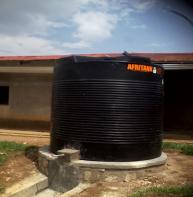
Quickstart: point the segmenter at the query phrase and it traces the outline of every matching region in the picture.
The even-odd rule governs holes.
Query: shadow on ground
[[[25,150],[25,156],[29,159],[34,162],[37,168],[38,168],[38,155],[39,147],[37,146],[28,146]]]

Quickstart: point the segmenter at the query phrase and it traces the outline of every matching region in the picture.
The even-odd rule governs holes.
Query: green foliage
[[[193,145],[189,144],[181,144],[170,142],[163,142],[162,147],[164,150],[171,149],[177,150],[187,155],[192,155],[193,157]]]
[[[193,195],[193,185],[185,185],[183,186],[179,186],[181,187],[175,186],[170,186],[154,187],[150,187],[141,189],[137,191],[130,195],[130,197],[144,197],[149,195],[147,194],[152,194],[152,196],[156,196],[161,195],[163,194],[164,196],[167,195],[173,194],[175,196],[179,195],[185,197],[192,197]]]
[[[2,165],[8,158],[11,153],[16,152],[20,152],[25,150],[27,146],[27,145],[17,143],[13,142],[4,141],[0,141],[0,165]]]
[[[24,151],[27,146],[28,145],[16,143],[15,142],[1,141],[0,144],[0,151],[8,152],[23,151]]]
[[[8,156],[6,153],[1,153],[0,151],[0,166],[7,160]]]
[[[1,184],[0,186],[0,194],[4,192],[5,190],[5,189]]]

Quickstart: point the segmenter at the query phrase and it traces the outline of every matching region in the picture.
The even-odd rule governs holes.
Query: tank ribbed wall
[[[137,73],[132,71],[124,70],[124,72],[128,72],[132,77],[127,76],[122,77],[114,75],[112,78],[108,75],[107,80],[103,77],[94,78],[90,76],[86,79],[80,76],[70,80],[70,74],[66,79],[61,77],[62,74],[59,71],[60,79],[55,78],[53,88],[53,104],[52,115],[53,123],[51,149],[54,152],[63,146],[78,148],[81,150],[81,155],[82,159],[113,161],[126,161],[150,159],[159,156],[161,153],[162,116],[162,82],[161,77],[152,73]],[[128,64],[123,63],[117,64],[115,68],[123,66],[124,67]],[[105,70],[105,62],[99,63],[101,67],[102,64]],[[93,62],[89,62],[90,70]],[[76,67],[80,63],[75,63]],[[108,67],[112,66],[108,62]],[[95,62],[95,68],[98,70]],[[64,71],[68,73],[68,69]],[[95,73],[97,75],[100,70]],[[65,68],[65,63],[62,67]],[[139,79],[142,75],[142,80]],[[79,66],[81,67],[82,62]]]

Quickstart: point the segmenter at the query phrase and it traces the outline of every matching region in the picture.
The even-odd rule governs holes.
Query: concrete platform
[[[148,160],[141,161],[123,162],[110,162],[92,161],[80,160],[80,154],[79,150],[69,149],[63,149],[59,151],[57,155],[49,152],[49,147],[45,146],[39,150],[39,159],[38,157],[39,167],[40,171],[45,174],[48,178],[49,187],[54,190],[60,192],[66,192],[74,188],[81,183],[95,183],[99,181],[108,181],[112,180],[121,181],[128,181],[146,176],[150,167],[153,171],[153,168],[157,170],[159,167],[161,171],[162,165],[166,163],[167,157],[166,153],[162,153],[160,157]]]
[[[54,154],[50,152],[49,151],[49,146],[43,146],[39,151],[39,158],[40,170],[43,165],[44,170],[48,165],[48,162],[52,160],[56,160],[62,156],[65,157],[65,160],[78,167],[88,168],[103,169],[110,169],[125,170],[138,169],[145,168],[162,165],[166,163],[167,159],[167,155],[163,152],[162,153],[159,157],[152,159],[140,161],[120,162],[108,162],[98,161],[80,160],[79,153],[79,151],[78,150],[64,149],[57,152],[60,154]],[[43,159],[43,163],[46,163],[47,165],[40,163]],[[66,160],[67,156],[69,158]],[[46,174],[47,175],[48,174],[44,172],[44,174]]]
[[[124,162],[108,162],[96,161],[80,160],[76,160],[72,161],[73,164],[80,167],[94,168],[111,169],[128,170],[133,169],[137,169],[151,167],[160,165],[165,164],[167,159],[167,155],[166,154],[162,152],[161,156],[153,159],[140,161]]]
[[[47,188],[48,188],[48,177],[40,173],[35,174],[15,184],[7,189],[3,195],[2,193],[2,197],[30,197],[34,196],[39,192]]]
[[[83,192],[83,191],[92,186],[94,185],[92,184],[80,184],[74,188],[73,189],[68,191],[69,192],[61,193],[60,193],[48,188],[49,189],[46,189],[40,192],[36,195],[33,197],[66,197],[79,196],[79,193]],[[24,197],[23,195],[22,197]]]

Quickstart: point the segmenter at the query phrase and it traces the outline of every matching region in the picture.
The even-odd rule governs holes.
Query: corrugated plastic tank
[[[51,152],[55,153],[60,149],[64,147],[79,149],[81,154],[81,159],[104,161],[137,161],[155,158],[161,156],[162,126],[163,76],[163,71],[162,67],[152,64],[150,59],[140,57],[130,56],[126,54],[119,57],[94,57],[72,56],[66,58],[60,59],[54,70],[52,114]]]

